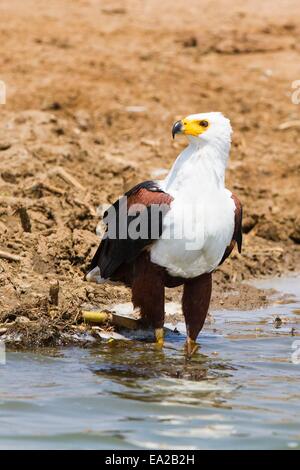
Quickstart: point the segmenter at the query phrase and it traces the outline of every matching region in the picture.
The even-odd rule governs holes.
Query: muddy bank
[[[215,275],[212,308],[249,308],[266,304],[266,293],[244,284],[245,280],[299,270],[300,249],[299,188],[299,107],[290,101],[291,83],[300,77],[299,52],[299,25],[294,22],[300,6],[292,0],[284,13],[270,2],[268,8],[255,8],[256,1],[247,6],[219,2],[220,17],[216,16],[207,3],[204,15],[197,15],[198,1],[189,2],[189,11],[180,1],[175,6],[168,1],[158,10],[156,0],[148,7],[147,14],[133,1],[127,0],[122,8],[99,9],[95,2],[54,2],[51,11],[38,0],[30,0],[32,9],[19,0],[5,1],[0,35],[7,39],[1,42],[1,79],[7,83],[7,104],[1,107],[0,126],[0,331],[23,332],[24,345],[51,344],[69,340],[65,336],[81,325],[80,306],[89,305],[105,308],[113,303],[129,301],[130,295],[126,288],[88,285],[84,280],[84,275],[98,242],[96,227],[99,222],[98,205],[112,202],[138,180],[162,176],[185,144],[184,139],[171,142],[170,129],[175,120],[192,112],[220,110],[231,119],[234,130],[231,158],[227,174],[227,186],[239,195],[244,207],[244,245],[242,255],[234,254]],[[59,281],[58,305],[48,291]],[[167,300],[178,300],[180,292],[168,290]],[[174,11],[174,21],[170,22],[169,11]],[[32,15],[38,5],[40,14]]]

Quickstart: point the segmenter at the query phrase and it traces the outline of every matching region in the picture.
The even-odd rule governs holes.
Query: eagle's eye
[[[199,123],[200,126],[203,127],[208,127],[209,124],[207,120],[201,120]]]

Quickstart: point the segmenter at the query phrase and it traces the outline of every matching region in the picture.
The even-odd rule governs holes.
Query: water
[[[183,352],[184,335],[168,331],[164,350],[160,351],[150,342],[130,341],[102,342],[87,348],[48,349],[37,353],[8,352],[6,365],[0,365],[0,448],[54,449],[142,449],[295,449],[300,448],[300,384],[300,356],[292,345],[297,339],[300,350],[299,330],[300,286],[299,278],[260,283],[261,287],[273,287],[297,296],[286,303],[275,303],[270,307],[250,312],[228,311],[213,312],[213,321],[207,324],[200,338],[201,350],[190,362],[186,361]],[[283,323],[273,322],[278,315]]]

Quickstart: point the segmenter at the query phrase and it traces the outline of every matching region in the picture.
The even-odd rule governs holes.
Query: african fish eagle
[[[229,120],[218,112],[212,112],[191,115],[174,123],[171,135],[182,134],[187,136],[189,144],[179,155],[165,179],[157,181],[151,180],[140,183],[127,192],[105,212],[106,224],[106,232],[92,261],[87,280],[99,283],[110,281],[120,282],[132,288],[132,300],[134,307],[139,308],[142,319],[155,330],[156,341],[162,346],[165,309],[165,287],[183,286],[182,308],[187,330],[186,350],[189,356],[197,349],[196,339],[203,326],[209,308],[212,286],[212,273],[230,255],[236,243],[240,253],[242,242],[242,206],[237,197],[225,187],[225,172],[230,150],[232,129]],[[142,216],[140,225],[145,222],[158,228],[156,235],[149,230],[143,234],[130,231],[130,226]],[[116,229],[114,233],[110,234],[109,225],[117,218]],[[154,208],[165,208],[155,213]],[[125,236],[119,233],[125,228]]]

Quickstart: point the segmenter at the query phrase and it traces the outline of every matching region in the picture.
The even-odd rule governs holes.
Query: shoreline
[[[71,346],[85,347],[89,345],[93,346],[102,340],[98,332],[106,333],[119,332],[118,327],[108,324],[97,327],[84,323],[80,312],[82,308],[93,308],[96,304],[84,304],[78,307],[75,316],[67,321],[60,318],[49,318],[49,312],[45,310],[45,306],[40,305],[40,311],[37,318],[33,320],[24,315],[16,315],[14,321],[0,322],[0,340],[4,341],[9,349],[33,351],[41,348]],[[246,281],[224,291],[220,285],[214,290],[211,305],[209,310],[208,319],[213,316],[214,311],[239,310],[242,316],[244,311],[250,311],[273,305],[293,302],[293,296],[276,290],[272,288],[262,289],[249,284]],[[167,295],[166,321],[176,327],[177,323],[183,321],[182,313],[177,311],[180,299],[180,292],[177,288],[173,295]],[[261,279],[293,278],[297,276],[296,272],[289,272],[277,277],[265,277]],[[176,304],[177,312],[168,313],[168,308]],[[115,302],[127,307],[128,302]],[[105,304],[101,306],[104,311],[109,306]],[[197,340],[201,342],[201,332]]]

